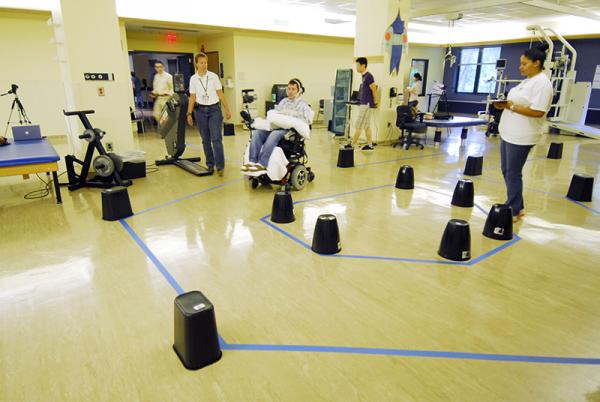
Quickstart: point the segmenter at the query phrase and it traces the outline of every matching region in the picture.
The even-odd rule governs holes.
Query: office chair
[[[316,116],[314,120],[316,122],[318,121],[319,117],[320,116],[324,116],[324,99],[320,99],[319,102],[319,108]]]
[[[418,113],[414,115],[410,106],[406,105],[401,105],[396,108],[397,113],[396,126],[402,131],[398,142],[392,146],[402,145],[405,150],[408,150],[411,145],[415,145],[423,149],[425,145],[420,141],[422,140],[426,141],[426,137],[427,127],[423,120],[424,113]],[[405,130],[407,131],[407,135],[405,137]],[[419,134],[416,136],[413,134]]]

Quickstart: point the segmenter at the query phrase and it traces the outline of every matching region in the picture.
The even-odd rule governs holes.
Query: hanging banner
[[[403,46],[407,46],[408,42],[405,30],[405,22],[401,20],[399,11],[396,18],[386,31],[384,37],[384,46],[386,51],[391,54],[390,59],[390,69],[389,74],[393,76],[398,75],[402,56]]]

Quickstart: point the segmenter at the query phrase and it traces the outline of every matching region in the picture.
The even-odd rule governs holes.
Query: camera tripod
[[[19,124],[32,124],[28,117],[24,107],[19,98],[16,92],[15,85],[12,90],[0,95],[1,96],[12,94],[15,96],[12,103],[10,113],[6,125],[4,134],[5,138],[11,121],[12,115],[14,111],[16,106],[18,114],[19,120]]]

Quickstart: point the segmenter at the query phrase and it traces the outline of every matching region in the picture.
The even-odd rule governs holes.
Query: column
[[[354,57],[367,57],[369,62],[368,69],[374,76],[380,95],[379,107],[376,111],[372,127],[374,136],[377,135],[377,141],[381,141],[387,137],[387,131],[395,127],[396,115],[396,100],[389,97],[391,87],[397,88],[398,93],[404,93],[403,89],[408,86],[410,70],[410,61],[408,57],[408,42],[403,45],[400,67],[397,74],[390,74],[390,67],[391,53],[384,45],[384,41],[386,32],[399,13],[404,25],[404,33],[408,28],[408,23],[411,4],[411,0],[356,0],[356,34],[354,50]],[[355,73],[355,90],[360,84],[360,76]],[[377,129],[373,126],[377,124]]]
[[[106,132],[103,143],[113,143],[115,152],[125,151],[133,148],[133,137],[130,119],[129,107],[132,103],[132,88],[129,67],[127,61],[127,46],[126,39],[122,34],[117,15],[115,0],[100,0],[92,2],[76,0],[62,0],[52,12],[51,24],[54,28],[58,57],[66,98],[65,110],[83,110],[92,109],[96,112],[88,117],[93,126],[100,128]],[[84,127],[74,117],[68,117],[67,122],[70,144],[74,153],[80,154],[85,143],[78,139]],[[110,80],[85,80],[86,73],[107,73]]]

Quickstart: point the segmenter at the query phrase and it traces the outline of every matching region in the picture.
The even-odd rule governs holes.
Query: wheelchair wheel
[[[308,171],[304,165],[297,165],[292,171],[290,180],[292,187],[296,190],[301,190],[305,187],[308,177]]]
[[[251,179],[251,187],[252,189],[256,189],[259,185],[259,180],[257,179]]]

